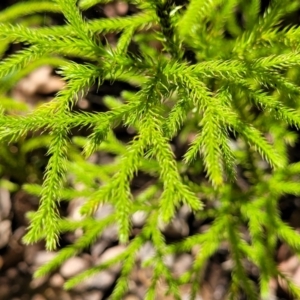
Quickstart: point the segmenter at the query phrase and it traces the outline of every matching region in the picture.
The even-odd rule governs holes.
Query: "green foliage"
[[[278,203],[283,195],[300,195],[299,181],[300,163],[290,163],[287,149],[295,144],[296,138],[294,131],[300,127],[299,76],[300,72],[299,27],[281,25],[282,20],[300,8],[299,1],[285,0],[273,0],[265,12],[260,15],[260,0],[193,0],[179,7],[172,0],[127,1],[138,7],[138,12],[132,16],[86,20],[81,13],[96,4],[110,2],[97,0],[59,0],[46,2],[24,1],[0,12],[0,35],[3,45],[0,50],[3,59],[0,64],[0,159],[0,174],[11,168],[16,171],[25,166],[24,154],[33,149],[47,146],[49,159],[42,184],[38,180],[23,187],[29,193],[40,195],[39,209],[29,215],[30,223],[24,242],[30,244],[44,239],[48,250],[56,250],[60,234],[82,228],[83,234],[72,245],[60,250],[55,258],[37,271],[35,276],[42,276],[58,268],[64,261],[89,247],[110,224],[117,224],[119,242],[127,246],[125,251],[112,259],[94,267],[67,281],[65,287],[69,289],[88,277],[121,262],[123,268],[110,299],[121,299],[126,294],[129,276],[133,268],[138,251],[149,240],[155,248],[155,254],[148,263],[153,269],[152,283],[144,299],[155,299],[155,291],[159,280],[164,279],[168,293],[180,300],[180,285],[191,283],[191,299],[195,299],[206,262],[226,240],[233,264],[231,285],[227,299],[237,299],[242,291],[251,299],[270,299],[269,279],[280,276],[285,279],[295,297],[300,298],[299,289],[276,268],[274,253],[278,240],[287,244],[295,253],[300,254],[300,235],[280,218]],[[46,63],[58,68],[67,85],[51,102],[41,105],[33,111],[9,98],[10,89],[22,78],[39,66]],[[95,113],[75,112],[73,108],[95,83],[101,84],[105,79],[126,81],[140,89],[137,93],[123,92],[122,101],[108,96],[104,101],[108,111]],[[198,220],[214,219],[206,232],[195,234],[171,244],[167,242],[158,224],[170,224],[181,205],[186,205]],[[192,268],[179,277],[174,276],[165,263],[165,255],[191,251],[198,248]],[[79,196],[87,199],[81,208],[82,220],[77,221],[61,218],[58,208],[60,201],[70,201]],[[65,16],[66,24],[59,26],[32,26],[29,15],[57,11]],[[149,187],[141,190],[138,194],[132,192],[131,182],[140,170],[154,178]],[[137,134],[127,145],[116,139],[114,129],[120,125],[133,128]],[[95,166],[86,159],[98,150],[115,155],[114,162]],[[139,233],[133,237],[131,220],[133,213],[143,211],[146,216],[145,224]],[[259,268],[259,287],[250,279],[244,266],[244,261],[249,261]],[[104,203],[113,204],[114,212],[106,218],[98,220],[93,213]],[[183,157],[176,157],[171,146],[173,140],[188,147]],[[14,54],[5,56],[6,48],[12,43],[23,43],[27,47]],[[71,135],[73,128],[90,128],[92,132],[87,138]],[[102,38],[108,33],[120,33],[117,45],[110,44]],[[17,160],[5,145],[19,142],[20,154]],[[246,226],[250,237],[247,241],[239,230]],[[161,42],[162,52],[151,46],[152,41]],[[7,179],[3,178],[0,185],[14,189]],[[78,192],[74,187],[76,183],[82,183],[86,188]],[[237,10],[243,17],[243,25],[237,23]],[[138,51],[129,50],[133,41],[138,45]],[[241,185],[240,172],[247,183]],[[34,131],[38,137],[27,139]]]

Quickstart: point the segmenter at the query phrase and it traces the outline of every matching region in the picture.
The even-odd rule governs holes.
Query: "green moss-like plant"
[[[290,163],[287,149],[295,143],[297,130],[300,125],[299,100],[300,50],[299,46],[300,28],[281,22],[300,8],[299,0],[273,0],[262,15],[260,0],[197,0],[183,1],[159,0],[131,0],[138,12],[130,16],[89,20],[82,17],[82,12],[96,4],[110,2],[98,0],[59,0],[47,2],[24,1],[0,12],[0,37],[4,44],[24,43],[24,49],[3,59],[0,64],[0,139],[4,148],[8,142],[16,142],[31,132],[42,132],[47,142],[49,159],[42,185],[24,185],[25,190],[41,196],[38,210],[30,214],[30,225],[23,242],[30,244],[44,239],[48,250],[56,249],[60,233],[82,228],[83,234],[74,244],[62,249],[54,259],[40,268],[34,275],[42,276],[56,269],[66,260],[90,246],[108,225],[117,224],[119,242],[127,245],[126,250],[114,258],[66,281],[65,288],[71,288],[88,277],[121,262],[122,270],[110,299],[122,299],[127,290],[129,275],[133,268],[137,252],[149,240],[156,250],[149,263],[153,268],[152,283],[144,299],[155,299],[155,290],[159,280],[164,279],[168,287],[168,293],[181,300],[179,285],[191,283],[191,300],[196,297],[201,272],[206,262],[218,249],[221,243],[226,241],[233,262],[231,286],[228,292],[228,299],[238,299],[242,290],[252,300],[270,299],[269,280],[278,276],[284,278],[295,297],[300,298],[300,290],[276,266],[274,255],[278,240],[287,244],[295,253],[300,254],[300,235],[281,220],[277,204],[283,195],[300,195],[300,162]],[[18,80],[45,62],[56,66],[68,85],[52,101],[40,106],[32,112],[18,116],[10,113],[12,102],[8,98],[10,90]],[[121,101],[110,97],[104,99],[108,111],[95,113],[75,112],[72,108],[91,86],[107,79],[127,82],[140,88],[137,93],[123,92]],[[195,234],[169,245],[157,224],[172,222],[178,208],[183,204],[188,206],[197,220],[214,219],[207,232]],[[164,257],[169,254],[189,252],[197,246],[198,250],[191,269],[178,278],[165,266]],[[62,12],[67,22],[62,26],[33,27],[26,23],[26,15],[46,12]],[[86,201],[81,209],[82,221],[75,221],[61,218],[57,210],[61,200],[71,200],[78,196],[85,197]],[[137,195],[132,195],[131,182],[138,171],[150,174],[155,180]],[[106,165],[94,165],[85,160],[96,151],[103,151],[115,155],[114,162]],[[115,137],[114,128],[121,125],[133,128],[137,133],[131,142],[124,144]],[[142,210],[146,216],[145,224],[137,236],[132,236],[131,215]],[[101,220],[92,216],[102,203],[112,203],[115,212]],[[259,287],[255,286],[244,267],[246,259],[259,268]],[[183,157],[175,157],[170,144],[174,139],[188,147]],[[71,128],[89,127],[93,132],[88,138],[71,136]],[[68,174],[74,175],[76,182],[84,183],[85,189],[79,192],[65,183]],[[108,33],[120,33],[116,46],[104,41],[103,36]],[[247,228],[250,238],[245,240],[240,230],[243,226]],[[163,47],[161,51],[151,45],[151,41],[158,41]],[[132,41],[138,46],[138,51],[129,51]],[[29,147],[39,147],[38,137]],[[6,151],[0,149],[0,156],[6,157]],[[1,46],[3,56],[7,47]],[[83,148],[82,155],[78,151],[78,146]],[[242,16],[242,22],[238,22],[238,14]]]

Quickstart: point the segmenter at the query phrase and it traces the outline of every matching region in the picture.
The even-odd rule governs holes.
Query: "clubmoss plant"
[[[7,143],[18,142],[30,133],[38,132],[47,144],[49,159],[41,186],[30,184],[23,186],[27,191],[40,196],[39,210],[29,214],[30,225],[23,241],[28,245],[44,239],[48,250],[57,249],[59,236],[64,232],[81,228],[83,233],[73,244],[60,250],[55,258],[35,272],[35,276],[42,276],[58,268],[64,261],[89,247],[110,224],[117,224],[119,242],[126,245],[126,250],[114,258],[90,269],[67,281],[65,286],[68,290],[88,277],[121,262],[122,269],[110,299],[122,299],[128,288],[128,278],[135,264],[135,257],[142,246],[150,240],[156,251],[147,264],[153,268],[152,282],[144,299],[155,299],[155,289],[162,278],[166,283],[167,293],[181,300],[180,285],[191,283],[191,299],[195,299],[207,261],[225,241],[233,263],[227,299],[238,299],[243,292],[250,300],[270,299],[270,279],[281,277],[286,281],[291,292],[299,299],[300,289],[277,268],[275,258],[278,240],[285,243],[296,253],[300,255],[300,235],[282,220],[278,207],[279,200],[285,195],[300,195],[300,162],[290,162],[288,151],[295,144],[300,123],[299,104],[300,54],[299,50],[300,28],[286,21],[300,9],[300,2],[291,0],[272,0],[267,9],[262,9],[260,0],[192,0],[188,1],[156,0],[128,0],[136,9],[136,13],[129,16],[88,20],[81,13],[97,4],[110,2],[106,0],[58,0],[54,1],[23,1],[0,12],[1,53],[4,57],[0,64],[0,83],[1,101],[0,124],[1,156],[5,157]],[[11,114],[13,100],[9,100],[9,90],[33,69],[45,63],[54,65],[67,83],[54,99],[25,114]],[[138,87],[138,93],[124,91],[120,100],[109,96],[103,100],[108,109],[104,112],[88,113],[72,109],[94,84],[100,84],[105,80],[119,80]],[[158,224],[169,224],[182,204],[187,206],[197,220],[213,219],[207,231],[193,234],[184,239],[168,244]],[[197,249],[192,267],[180,277],[176,277],[165,264],[165,255],[192,251]],[[59,201],[75,199],[78,195],[87,199],[81,208],[82,218],[79,222],[59,216]],[[45,12],[58,12],[64,15],[67,24],[32,27],[26,17],[30,14],[38,15]],[[133,194],[131,183],[138,172],[149,174],[153,179],[148,187]],[[85,159],[99,150],[115,155],[114,163],[94,165]],[[134,128],[136,135],[127,145],[117,139],[114,130],[118,125]],[[138,210],[145,213],[146,221],[139,233],[133,236],[131,218]],[[95,212],[104,202],[114,206],[113,213],[100,220],[93,216]],[[258,285],[250,278],[245,267],[246,260],[259,268]],[[69,173],[85,186],[84,190],[78,191],[67,184]],[[72,136],[72,128],[89,128],[92,132],[88,137]],[[24,46],[22,50],[7,56],[4,52],[11,43],[20,43]],[[119,34],[117,45],[111,44],[104,37],[109,33]],[[183,156],[175,155],[174,150],[178,144],[187,146]],[[30,147],[40,147],[37,137]],[[132,42],[139,47],[137,51],[131,50]],[[244,235],[245,227],[250,238]],[[162,46],[154,47],[153,42]]]

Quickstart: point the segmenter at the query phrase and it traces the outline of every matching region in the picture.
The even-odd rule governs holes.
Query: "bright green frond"
[[[13,21],[21,17],[23,17],[31,14],[48,12],[55,13],[60,13],[61,11],[60,7],[55,3],[46,1],[30,1],[30,2],[23,3],[25,2],[16,3],[15,5],[11,6],[0,12],[0,23],[9,22]]]

